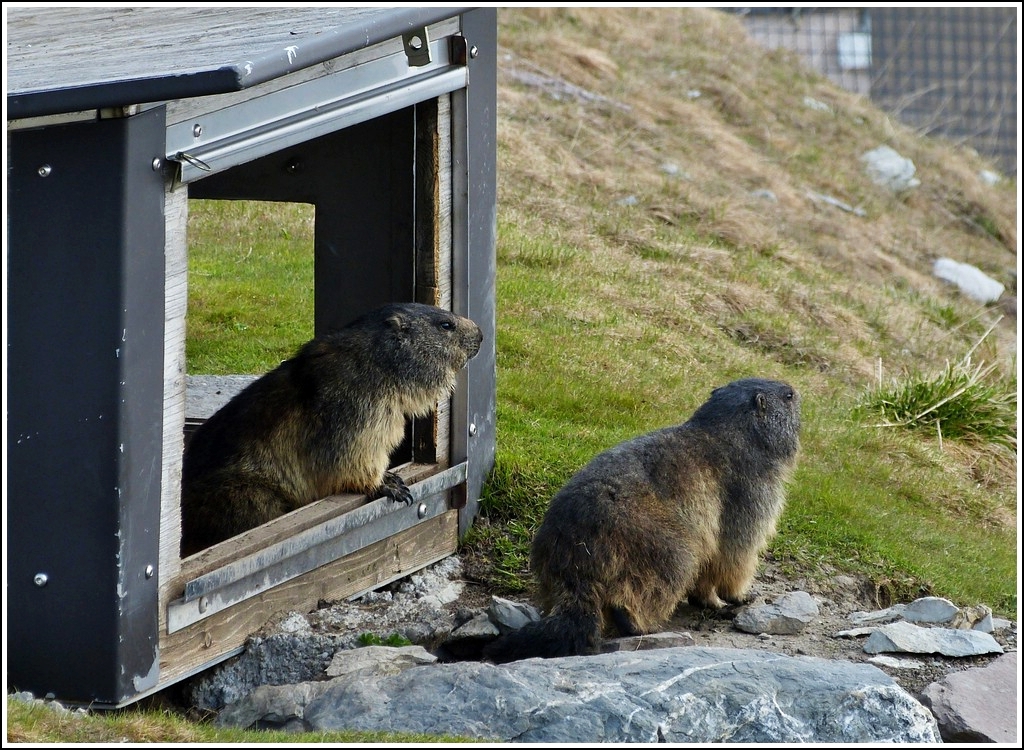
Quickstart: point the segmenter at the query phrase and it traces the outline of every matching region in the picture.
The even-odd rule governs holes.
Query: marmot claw
[[[389,471],[384,474],[382,481],[382,489],[385,495],[396,502],[402,502],[409,506],[414,501],[411,492],[402,478],[398,474]]]

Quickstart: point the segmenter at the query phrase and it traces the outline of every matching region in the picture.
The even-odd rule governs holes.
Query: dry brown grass
[[[642,314],[663,315],[670,299],[678,316],[790,362],[800,360],[858,383],[870,377],[881,355],[890,367],[944,362],[961,344],[944,323],[921,318],[922,296],[971,319],[977,307],[931,276],[931,264],[943,255],[976,265],[1016,293],[1016,197],[1013,188],[987,186],[978,175],[988,164],[969,151],[919,137],[895,123],[868,102],[795,65],[792,54],[762,51],[749,41],[738,19],[710,9],[520,9],[499,12],[499,204],[510,223],[556,235],[569,246],[589,249],[571,261],[583,266],[597,262],[609,276],[656,277],[662,304],[638,306]],[[922,186],[897,197],[870,183],[859,156],[883,143],[915,161]],[[995,334],[1003,354],[1015,352],[1016,317],[1005,319]],[[810,192],[828,195],[867,213],[863,217],[809,198]],[[625,291],[598,289],[596,305],[623,305]],[[760,269],[734,261],[736,247],[766,258]],[[523,72],[548,76],[548,86],[524,82]],[[805,105],[806,96],[829,105],[827,113]],[[752,194],[753,190],[772,190],[775,202]],[[981,311],[984,324],[995,319],[998,310]],[[675,177],[661,169],[667,162],[679,167]],[[628,195],[636,199],[633,207],[616,204]],[[837,275],[851,282],[837,292]],[[779,316],[789,321],[778,331]]]

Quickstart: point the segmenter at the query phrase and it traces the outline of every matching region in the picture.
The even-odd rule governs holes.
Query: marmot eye
[[[439,326],[444,330],[454,330],[456,326],[451,320],[445,320],[440,322]]]

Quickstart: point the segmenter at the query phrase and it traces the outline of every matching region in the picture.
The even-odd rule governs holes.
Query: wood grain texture
[[[188,196],[186,190],[166,190],[165,195],[165,281],[163,432],[159,558],[159,573],[162,589],[177,577],[180,567],[180,548],[181,529],[180,496],[185,416],[185,321],[187,309],[187,253],[186,228],[188,213]]]
[[[315,608],[319,600],[339,600],[353,597],[382,586],[453,554],[457,545],[458,511],[451,510],[274,588],[260,596],[245,601],[170,635],[161,628],[160,645],[160,684],[168,685],[220,660],[243,644],[248,637],[263,627],[274,614],[284,611],[308,612]]]
[[[405,15],[433,18],[456,13],[459,9],[405,9],[337,6],[311,7],[39,7],[11,7],[7,12],[7,94],[101,85],[107,83],[181,78],[225,71],[235,79],[235,91],[383,41],[377,36],[391,37],[401,35],[392,20]]]

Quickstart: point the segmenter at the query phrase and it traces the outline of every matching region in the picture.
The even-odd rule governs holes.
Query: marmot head
[[[799,449],[799,436],[801,424],[800,409],[800,396],[794,388],[785,382],[761,378],[747,378],[713,389],[711,396],[694,414],[693,421],[714,429],[739,431],[748,435],[757,445],[773,458],[786,459],[794,458]]]

